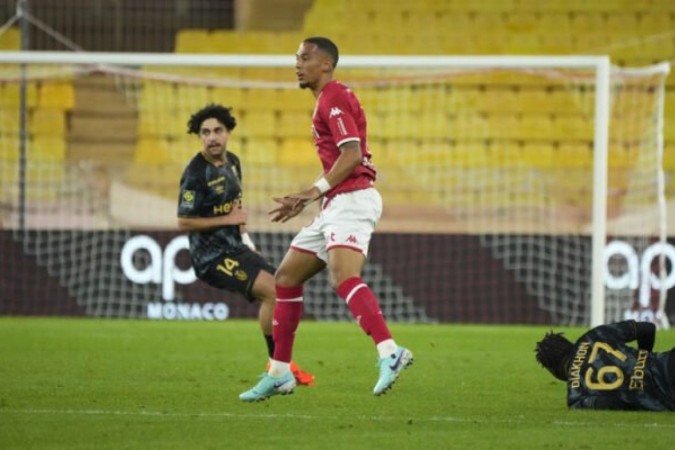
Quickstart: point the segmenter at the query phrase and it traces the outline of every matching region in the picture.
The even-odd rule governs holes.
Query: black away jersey
[[[658,353],[651,352],[654,339],[655,327],[630,320],[613,324],[599,326],[589,331],[579,338],[575,344],[575,354],[571,361],[568,373],[567,390],[568,407],[577,408],[639,410],[667,411],[675,409],[675,398],[673,390],[673,378],[675,374],[669,373],[672,367],[671,352]],[[625,344],[635,340],[652,343],[641,346],[646,348],[637,348]]]
[[[238,157],[227,151],[227,163],[222,166],[218,167],[207,161],[201,152],[195,155],[185,169],[181,178],[178,205],[178,217],[211,217],[229,214],[237,200],[241,200],[242,195],[241,182],[241,165]],[[190,249],[193,267],[198,276],[206,272],[210,264],[224,254],[233,254],[239,252],[245,247],[241,240],[239,225],[228,225],[212,229],[189,233]]]

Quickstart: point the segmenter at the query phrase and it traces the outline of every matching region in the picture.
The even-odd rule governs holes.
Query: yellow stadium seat
[[[665,14],[662,12],[648,12],[640,15],[640,19],[638,23],[638,28],[640,35],[648,35],[672,31],[673,25],[669,14]]]
[[[450,150],[451,166],[459,168],[465,168],[486,167],[491,165],[490,158],[490,154],[488,149],[485,145],[460,143],[458,144]]]
[[[375,132],[375,137],[380,136],[389,139],[396,139],[411,138],[416,136],[423,135],[428,138],[438,137],[439,132],[444,136],[447,134],[447,126],[441,122],[441,117],[430,112],[425,116],[415,120],[413,116],[405,112],[401,112],[382,116],[380,123],[376,125],[381,128],[380,133]],[[441,127],[444,128],[439,131]]]
[[[278,126],[280,137],[295,137],[304,138],[311,137],[312,117],[310,112],[303,112],[283,111],[280,115]]]
[[[665,117],[669,118],[668,122],[672,123],[672,118],[675,118],[675,90],[666,90],[665,95]]]
[[[561,31],[563,32],[540,33],[538,34],[539,46],[539,53],[544,54],[566,54],[571,52],[574,47],[574,43],[573,34],[568,31]]]
[[[214,102],[221,104],[227,107],[232,107],[237,109],[241,109],[245,106],[243,98],[244,98],[243,91],[241,88],[235,87],[215,87],[211,94]]]
[[[613,34],[625,35],[630,34],[635,35],[639,25],[639,20],[638,15],[633,12],[615,12],[607,14],[604,26],[608,30]]]
[[[522,116],[520,123],[523,138],[531,140],[552,140],[559,139],[561,132],[558,132],[554,123],[549,116],[541,114],[530,114]]]
[[[278,132],[276,115],[274,111],[268,110],[253,111],[245,110],[240,119],[237,128],[237,132],[239,136],[248,138],[253,137],[276,137]]]
[[[556,150],[552,145],[544,143],[525,143],[520,150],[520,157],[524,164],[529,167],[533,167],[543,169],[547,169],[553,167],[555,162],[555,152]]]
[[[412,113],[404,118],[404,123],[400,125],[402,129],[407,130],[406,136],[413,137],[423,137],[431,139],[453,138],[466,132],[470,133],[475,130],[478,125],[476,121],[480,119],[478,116],[472,116],[468,118],[464,116],[454,116],[445,111],[432,111],[419,114]]]
[[[19,106],[21,97],[21,89],[18,83],[10,83],[4,84],[0,84],[0,107],[5,108]],[[38,103],[38,91],[36,83],[28,83],[26,90],[26,103],[28,107],[35,107]]]
[[[675,4],[670,0],[651,0],[651,10],[663,12],[675,12]],[[634,5],[639,8],[639,3],[638,5]]]
[[[611,144],[608,150],[608,164],[610,168],[632,168],[639,156],[639,148],[635,146]]]
[[[171,103],[175,104],[176,111],[182,111],[182,115],[186,116],[180,119],[186,123],[191,113],[213,102],[212,92],[200,86],[184,85],[178,85],[173,91],[173,98],[168,99],[169,104]]]
[[[282,142],[279,152],[278,159],[279,164],[285,167],[296,168],[316,168],[317,172],[322,169],[315,149],[313,139],[309,138],[285,138]]]
[[[487,116],[487,131],[479,136],[489,139],[522,139],[524,136],[520,124],[521,122],[519,118],[512,114],[496,114]]]
[[[278,100],[283,107],[283,111],[302,112],[306,112],[311,115],[315,104],[315,100],[313,96],[307,92],[299,89],[282,89],[279,93]]]
[[[209,49],[211,38],[210,33],[204,29],[182,29],[177,32],[175,48],[176,53],[209,53],[213,52]]]
[[[69,81],[60,81],[58,82],[45,82],[40,86],[39,93],[38,105],[43,108],[54,108],[66,110],[72,109],[75,105],[75,94],[73,84]]]
[[[3,105],[3,107],[0,111],[0,134],[4,135],[13,136],[18,136],[20,131],[20,114],[18,106],[11,106]]]
[[[591,117],[576,115],[571,116],[557,116],[554,122],[554,126],[561,139],[576,140],[592,140],[594,136],[593,118]]]
[[[517,95],[513,89],[489,89],[489,92],[481,92],[477,90],[472,90],[470,95],[464,96],[464,101],[468,104],[462,105],[458,105],[458,108],[465,108],[469,105],[474,111],[483,112],[490,114],[499,113],[507,113],[520,111],[522,105],[517,101]]]
[[[555,167],[562,168],[574,167],[577,168],[591,168],[593,165],[593,151],[591,145],[587,144],[581,144],[561,143],[555,151],[554,162]]]
[[[160,138],[141,138],[137,141],[134,156],[134,163],[138,165],[159,165],[167,163],[170,159],[169,148],[168,142],[164,139]]]
[[[536,25],[537,34],[553,35],[569,33],[571,27],[570,22],[570,15],[566,12],[543,11],[537,14],[538,19]]]
[[[28,158],[47,161],[64,161],[66,153],[66,143],[63,136],[41,136],[34,139],[29,147]]]
[[[663,165],[665,170],[669,172],[675,172],[675,142],[666,143],[664,147],[663,160]]]
[[[283,106],[279,99],[279,90],[275,89],[243,89],[242,92],[241,106],[246,109],[252,111],[262,110],[263,111],[283,109]]]
[[[67,182],[67,178],[64,165],[61,161],[45,160],[43,161],[37,161],[27,165],[26,176],[26,196],[29,201],[44,202],[53,201],[57,199]]]
[[[184,165],[200,151],[203,146],[197,136],[182,134],[166,140],[167,151],[168,155],[158,155],[162,161],[170,161],[175,164],[180,165]]]
[[[19,141],[18,135],[11,136],[4,134],[0,134],[0,166],[10,162],[19,161],[20,150]]]
[[[4,31],[4,33],[0,34],[0,50],[5,51],[17,51],[21,49],[21,36],[19,28],[15,27],[10,27]]]
[[[30,133],[34,135],[59,137],[65,135],[65,116],[63,110],[46,108],[34,109],[29,122],[29,127]]]
[[[528,33],[511,33],[503,35],[502,40],[507,47],[504,49],[504,53],[518,54],[523,55],[539,54],[539,39],[536,34]]]
[[[240,153],[235,152],[241,157],[242,163],[245,167],[258,166],[274,166],[277,164],[278,148],[278,139],[266,137],[252,137],[244,139],[244,144]],[[246,174],[247,170],[243,169]]]
[[[401,10],[394,9],[379,8],[374,10],[370,22],[369,29],[377,33],[389,34],[390,30],[402,30],[408,25],[403,22],[405,21]]]

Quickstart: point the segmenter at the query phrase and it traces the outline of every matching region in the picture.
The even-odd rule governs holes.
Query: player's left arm
[[[589,332],[595,335],[598,340],[606,341],[615,340],[624,343],[631,342],[637,340],[638,346],[641,349],[652,351],[654,345],[656,328],[654,324],[649,322],[637,322],[633,320],[627,320],[619,322],[598,326]]]

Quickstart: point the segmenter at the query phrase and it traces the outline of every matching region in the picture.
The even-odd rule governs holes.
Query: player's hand
[[[298,215],[304,208],[304,203],[298,201],[288,196],[280,198],[273,198],[274,202],[278,203],[278,206],[267,213],[272,216],[271,219],[272,222],[279,222],[283,223]]]
[[[272,215],[271,220],[273,222],[285,222],[298,215],[303,210],[305,206],[311,203],[315,200],[320,197],[320,193],[316,187],[313,187],[304,191],[279,198],[273,198],[274,201],[280,205],[276,208],[271,210],[267,214]]]
[[[287,196],[287,198],[294,200],[298,203],[302,203],[303,207],[307,205],[320,198],[321,194],[318,188],[314,186],[306,190],[299,193]]]

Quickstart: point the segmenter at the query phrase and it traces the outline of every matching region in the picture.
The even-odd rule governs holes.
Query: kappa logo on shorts
[[[346,238],[346,242],[352,243],[354,244],[358,244],[358,242],[355,236],[353,235],[349,235],[347,239]]]

